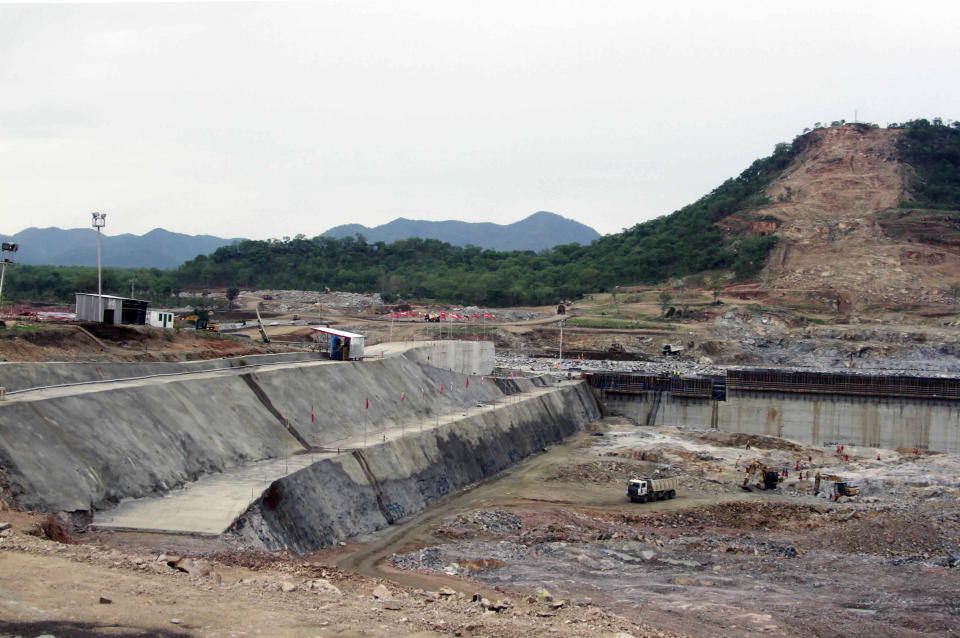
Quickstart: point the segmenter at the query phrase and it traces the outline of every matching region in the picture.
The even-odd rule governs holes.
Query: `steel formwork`
[[[684,377],[677,375],[647,375],[623,373],[589,373],[585,375],[590,386],[609,393],[638,394],[667,391],[672,396],[724,400],[727,391],[774,392],[903,398],[960,400],[960,378],[930,377],[919,377],[896,375],[889,376],[759,369],[727,369],[725,380],[700,377]]]
[[[930,399],[960,399],[960,379],[935,377],[889,376],[770,370],[727,370],[727,390],[766,392],[783,392]]]

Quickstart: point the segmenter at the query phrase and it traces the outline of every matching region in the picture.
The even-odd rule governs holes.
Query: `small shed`
[[[175,316],[173,310],[163,309],[152,309],[147,311],[147,325],[163,328],[173,328],[175,323]]]
[[[327,327],[312,327],[318,343],[329,343],[330,358],[336,360],[361,360],[363,356],[364,342],[364,335],[349,332]]]
[[[98,295],[94,293],[75,293],[77,319],[81,321],[91,321],[114,325],[125,324],[144,325],[146,321],[147,309],[150,302],[146,301],[109,295]],[[101,305],[102,298],[102,317],[100,313]]]

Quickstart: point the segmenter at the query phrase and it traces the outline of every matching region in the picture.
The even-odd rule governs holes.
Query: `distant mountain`
[[[104,267],[149,268],[172,269],[200,254],[210,254],[218,248],[236,240],[204,235],[195,236],[171,232],[158,228],[141,236],[130,234],[112,236],[102,235],[102,263]],[[96,232],[93,228],[83,229],[38,228],[32,227],[11,236],[0,236],[3,241],[19,243],[19,252],[13,257],[18,263],[36,265],[97,266]]]
[[[458,246],[474,245],[483,248],[503,251],[520,250],[539,251],[563,244],[578,243],[586,246],[601,235],[588,226],[552,213],[541,211],[513,224],[503,225],[488,222],[476,223],[457,221],[428,221],[399,218],[380,226],[369,228],[359,224],[350,224],[337,226],[326,231],[322,236],[339,239],[360,234],[370,243],[381,241],[387,243],[413,237],[438,240]]]

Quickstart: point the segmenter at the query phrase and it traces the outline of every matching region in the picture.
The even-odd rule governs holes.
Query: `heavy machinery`
[[[627,495],[632,502],[646,503],[647,501],[658,500],[671,499],[676,497],[676,491],[680,485],[677,477],[659,478],[644,478],[631,479],[628,483]]]
[[[265,331],[260,314],[260,307],[263,305],[262,302],[258,302],[256,309],[258,328],[262,338],[263,343],[267,344],[271,342]]]
[[[850,497],[859,495],[859,487],[851,486],[847,483],[843,481],[836,481],[834,484],[834,493],[837,497],[844,496]]]
[[[763,489],[775,489],[780,481],[780,476],[779,472],[770,468],[754,459],[745,469],[745,477],[741,486],[745,491],[752,491],[749,483],[754,476],[758,477],[756,487]]]
[[[815,483],[814,488],[815,492],[820,491],[821,483],[827,481],[833,481],[832,489],[829,494],[834,499],[844,496],[849,497],[859,495],[860,489],[861,488],[849,485],[844,479],[836,475],[821,475],[818,473],[815,478]]]
[[[607,352],[612,353],[622,353],[625,351],[623,345],[619,343],[613,343],[607,348]]]

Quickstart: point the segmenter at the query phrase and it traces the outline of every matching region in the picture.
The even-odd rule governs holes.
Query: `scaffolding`
[[[960,400],[960,378],[890,375],[886,376],[874,375],[758,369],[729,369],[724,377],[685,377],[678,375],[647,375],[631,373],[586,373],[586,378],[591,387],[613,394],[639,395],[651,392],[669,392],[670,396],[722,400],[726,400],[726,391],[765,392],[784,392],[813,394],[904,398]]]
[[[785,392],[819,394],[956,400],[960,399],[960,379],[938,377],[890,376],[751,369],[727,370],[727,386],[728,390],[764,392]]]

